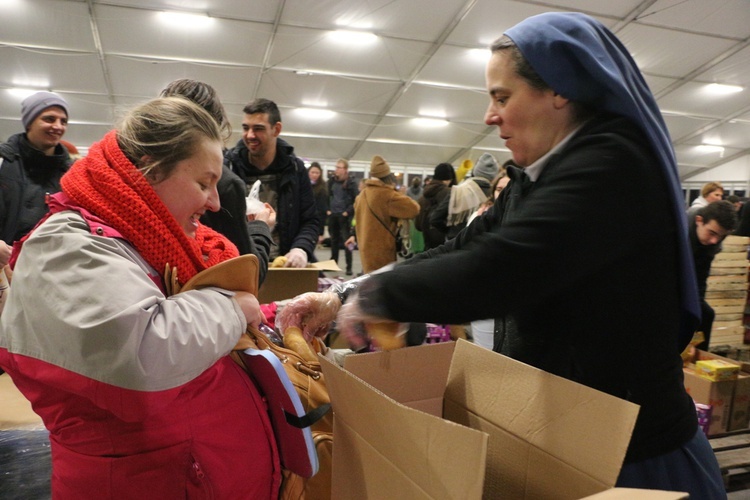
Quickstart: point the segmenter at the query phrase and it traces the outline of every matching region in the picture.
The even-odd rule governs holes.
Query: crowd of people
[[[551,13],[531,17],[509,29],[493,43],[485,75],[489,104],[483,121],[496,128],[513,158],[501,165],[488,153],[460,173],[449,163],[435,165],[429,182],[415,181],[399,190],[388,160],[374,155],[363,183],[357,186],[345,158],[339,159],[329,180],[318,162],[307,167],[282,137],[282,117],[275,102],[260,97],[244,106],[240,141],[233,147],[225,147],[232,126],[212,86],[192,80],[173,81],[159,96],[134,108],[75,164],[61,141],[67,128],[69,105],[58,93],[40,92],[22,101],[21,120],[25,129],[0,146],[0,264],[13,278],[0,319],[0,368],[8,372],[50,431],[53,497],[277,498],[282,477],[278,451],[262,394],[228,355],[248,326],[258,327],[266,319],[255,295],[212,287],[173,294],[174,287],[210,267],[245,253],[258,256],[261,282],[271,261],[283,256],[284,266],[302,268],[312,261],[328,230],[333,261],[344,251],[346,275],[354,275],[352,249],[359,248],[363,275],[345,286],[293,298],[277,316],[277,325],[299,327],[308,338],[335,330],[356,350],[379,348],[361,326],[363,322],[473,324],[481,346],[641,406],[617,486],[687,491],[696,498],[726,498],[720,471],[705,434],[698,428],[694,403],[684,388],[680,354],[698,328],[710,339],[712,312],[704,299],[708,267],[727,234],[741,234],[750,208],[737,209],[718,183],[708,183],[691,207],[686,210],[668,130],[645,80],[623,44],[602,24],[583,14]],[[425,251],[399,260],[400,221],[411,220],[423,236]],[[249,195],[259,208],[249,211]]]

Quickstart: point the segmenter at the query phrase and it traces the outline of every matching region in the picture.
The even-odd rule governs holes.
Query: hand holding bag
[[[330,498],[332,449],[332,414],[329,410],[330,399],[316,354],[326,347],[315,338],[313,344],[307,344],[308,352],[298,347],[303,354],[294,349],[275,344],[267,335],[252,327],[247,327],[230,356],[252,376],[252,364],[257,357],[252,357],[245,351],[249,348],[272,353],[282,367],[298,396],[303,410],[296,415],[301,419],[297,424],[305,426],[312,436],[313,454],[317,451],[318,473],[310,478],[308,474],[293,471],[281,457],[284,468],[280,498],[297,500],[305,498],[318,499]],[[176,270],[167,268],[165,279],[173,293],[212,286],[234,291],[246,291],[257,295],[258,285],[258,263],[255,255],[244,255],[223,262],[199,273],[181,287],[171,276],[176,276]],[[293,454],[299,454],[302,448],[298,445]],[[288,341],[293,341],[296,336],[292,333]]]

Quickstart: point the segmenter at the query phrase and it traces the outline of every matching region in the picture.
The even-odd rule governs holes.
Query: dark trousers
[[[691,499],[719,500],[727,498],[719,465],[707,438],[699,428],[694,437],[690,440],[671,452],[638,462],[623,464],[616,486],[626,488],[639,488],[688,492]]]
[[[352,271],[352,253],[349,249],[345,248],[344,243],[349,237],[351,220],[350,216],[345,216],[341,214],[332,214],[329,216],[328,227],[331,239],[331,259],[338,263],[339,250],[344,246],[346,264],[346,271]]]
[[[707,302],[703,298],[701,301],[701,321],[698,330],[703,332],[705,341],[700,344],[696,345],[696,348],[701,350],[708,351],[712,327],[715,317],[715,312]]]

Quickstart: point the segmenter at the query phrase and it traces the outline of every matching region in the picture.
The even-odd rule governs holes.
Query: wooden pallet
[[[709,438],[709,442],[713,449],[719,465],[724,481],[726,487],[729,483],[729,477],[735,472],[747,473],[747,468],[750,468],[750,429],[738,431]]]

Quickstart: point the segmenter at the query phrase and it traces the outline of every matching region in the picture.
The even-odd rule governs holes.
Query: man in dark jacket
[[[737,224],[737,213],[732,203],[728,201],[717,201],[701,208],[689,219],[689,235],[695,266],[698,289],[701,305],[702,319],[698,330],[703,332],[705,340],[695,347],[706,351],[709,347],[712,326],[715,316],[714,310],[705,300],[707,281],[714,256],[721,251],[721,244],[725,237],[733,231]]]
[[[22,115],[21,119],[25,132],[11,136],[7,142],[0,145],[0,239],[10,244],[19,239],[32,229],[48,210],[46,196],[60,191],[60,179],[72,163],[68,151],[60,142],[66,131],[68,122],[68,104],[60,95],[50,92],[37,92],[22,101]]]
[[[352,251],[343,244],[349,238],[351,231],[351,222],[354,210],[354,201],[358,194],[356,183],[349,175],[348,160],[341,158],[337,161],[334,175],[328,182],[329,204],[328,217],[329,231],[331,239],[331,259],[338,263],[339,250],[342,246],[345,252],[346,266],[346,275],[352,275]]]
[[[282,129],[281,117],[277,104],[267,99],[259,98],[247,104],[243,110],[245,114],[242,123],[243,137],[234,148],[225,153],[225,164],[244,181],[248,191],[257,180],[261,181],[260,201],[270,204],[276,212],[276,225],[273,232],[273,239],[277,246],[271,251],[271,258],[286,256],[286,267],[305,267],[309,261],[314,261],[314,250],[317,243],[319,220],[310,181],[303,162],[294,155],[292,146],[278,137]]]

